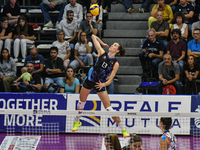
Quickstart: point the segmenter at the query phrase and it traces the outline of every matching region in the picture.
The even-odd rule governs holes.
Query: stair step
[[[108,29],[110,30],[106,30],[102,31],[104,32],[104,37],[123,37],[121,38],[126,37],[131,37],[136,38],[140,37],[142,38],[146,37],[147,33],[147,30],[112,30]]]
[[[111,20],[118,20],[125,21],[123,20],[131,21],[135,20],[135,21],[139,20],[140,21],[147,21],[150,16],[150,13],[132,13],[132,14],[124,12],[110,12],[112,13],[108,13],[108,19]]]
[[[136,89],[139,85],[134,85],[122,84],[124,85],[118,84],[116,82],[115,86],[114,93],[119,93],[123,94],[121,93],[126,94],[134,94]]]
[[[139,66],[119,66],[119,68],[117,72],[117,75],[138,75],[142,73],[142,69],[141,65]]]
[[[147,30],[148,28],[148,21],[107,21],[106,24],[106,29],[121,29],[125,30],[123,29],[132,30],[136,30],[140,29]]]
[[[125,47],[126,54],[124,55],[127,56],[137,56],[138,57],[139,56],[139,52],[141,52],[141,48],[127,48]]]
[[[111,12],[125,12],[126,10],[125,11],[125,6],[122,4],[113,4],[115,5],[111,5]],[[135,12],[139,12],[139,8],[141,7],[141,4],[132,4],[132,5],[135,10]],[[152,10],[152,9],[155,4],[151,4],[150,7],[149,11],[150,10]]]
[[[126,84],[137,85],[141,83],[141,77],[137,75],[117,75],[118,79],[119,80],[115,83],[120,84]]]
[[[140,61],[138,57],[117,57],[118,63],[119,61],[120,66],[140,66],[141,65]]]
[[[147,39],[146,38],[103,38],[102,40],[106,43],[106,44],[111,45],[116,42],[119,43],[124,47],[129,47],[136,48],[140,47],[140,45],[141,39],[143,39],[143,41]]]

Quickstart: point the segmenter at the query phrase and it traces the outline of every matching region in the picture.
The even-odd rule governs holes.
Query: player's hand
[[[100,89],[98,90],[101,90],[104,86],[104,85],[99,79],[99,82],[96,82],[96,83],[95,87]]]

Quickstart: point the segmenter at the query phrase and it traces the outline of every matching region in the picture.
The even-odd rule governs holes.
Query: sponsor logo
[[[195,118],[194,121],[195,126],[198,128],[200,128],[200,118]],[[195,112],[200,113],[200,105],[198,105],[198,107],[195,111]]]
[[[127,113],[127,115],[136,115],[138,113]]]
[[[33,110],[33,114],[41,114],[45,115],[46,114],[51,114],[50,110]]]

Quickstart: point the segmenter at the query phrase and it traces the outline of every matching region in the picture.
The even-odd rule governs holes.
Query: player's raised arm
[[[109,46],[102,41],[99,39],[101,38],[99,38],[95,35],[93,33],[92,38],[93,42],[96,49],[98,53],[98,55],[102,55],[100,54],[104,53],[104,49],[100,46],[102,45],[104,47],[109,48]]]

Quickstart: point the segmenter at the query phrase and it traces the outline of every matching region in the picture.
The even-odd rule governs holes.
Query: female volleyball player
[[[130,139],[129,141],[129,145],[122,148],[124,149],[121,150],[144,150],[144,148],[142,146],[142,139],[139,135],[133,134]]]
[[[117,134],[113,134],[115,133],[111,134],[107,134],[104,140],[104,144],[106,148],[106,150],[121,150],[121,147]]]
[[[161,117],[159,124],[159,128],[162,130],[163,134],[160,139],[160,150],[176,150],[176,146],[177,142],[176,143],[176,138],[173,134],[169,132],[170,127],[171,129],[172,120],[171,118]]]
[[[119,67],[119,63],[117,61],[115,56],[119,53],[122,57],[125,53],[124,49],[119,43],[115,43],[109,48],[109,52],[107,54],[104,50],[101,46],[101,45],[108,48],[109,46],[100,40],[97,36],[93,35],[92,34],[92,39],[95,47],[98,53],[98,58],[94,66],[90,69],[81,89],[80,96],[80,101],[79,101],[77,106],[77,110],[83,110],[88,96],[93,87],[96,91],[104,106],[107,111],[111,111],[113,110],[111,106],[110,100],[108,94],[106,90],[106,86],[108,86],[112,81]],[[122,131],[124,138],[128,137],[130,136],[128,132],[123,128],[121,121],[119,117],[112,117],[114,121],[118,124]],[[82,124],[79,120],[80,116],[76,116],[73,127],[72,132],[77,131],[78,129]]]

